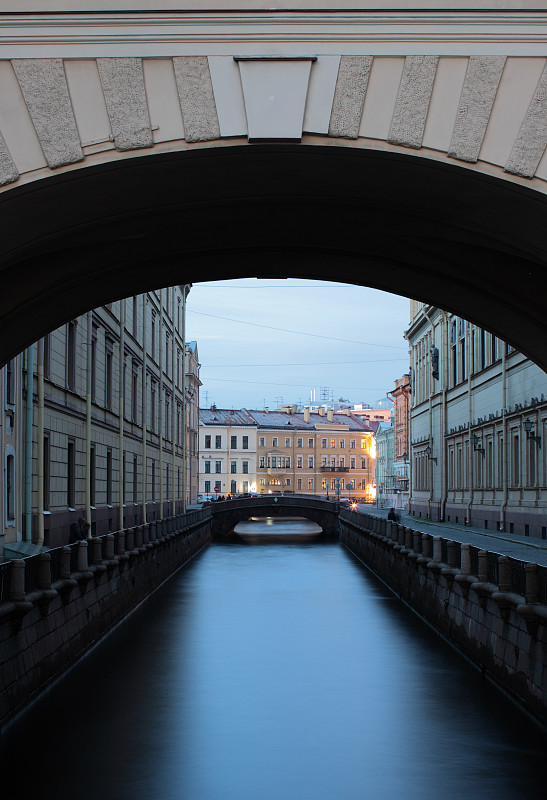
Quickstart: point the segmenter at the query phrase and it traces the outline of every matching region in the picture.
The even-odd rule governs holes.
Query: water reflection
[[[336,543],[247,546],[236,543],[210,546],[187,568],[179,573],[10,731],[3,742],[4,774],[15,775],[20,797],[137,800],[395,800],[460,800],[464,795],[482,800],[517,800],[544,797],[545,736],[532,723],[385,589],[361,564]]]
[[[295,543],[301,543],[317,541],[323,538],[323,530],[318,524],[301,517],[260,517],[256,516],[238,523],[234,529],[232,538],[248,544]]]

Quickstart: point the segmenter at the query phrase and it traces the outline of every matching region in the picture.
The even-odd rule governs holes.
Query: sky
[[[409,299],[369,288],[347,284],[296,279],[246,279],[193,284],[187,300],[186,341],[196,340],[201,370],[200,406],[204,408],[215,404],[219,408],[275,409],[280,404],[309,403],[314,389],[317,403],[323,398],[373,405],[394,387],[394,381],[409,369],[408,345],[403,335],[409,324]]]

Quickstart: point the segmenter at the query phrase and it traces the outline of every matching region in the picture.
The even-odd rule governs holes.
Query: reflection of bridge
[[[217,501],[212,504],[213,519],[212,536],[222,536],[232,530],[237,524],[253,516],[268,517],[290,517],[301,516],[319,525],[323,529],[325,536],[338,536],[339,530],[339,503],[306,495],[265,495],[224,501]]]

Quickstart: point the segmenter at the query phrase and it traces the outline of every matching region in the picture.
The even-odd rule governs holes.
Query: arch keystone
[[[392,144],[415,148],[421,147],[439,56],[408,56],[405,60],[402,76],[391,125],[388,141]]]
[[[248,127],[248,137],[250,142],[283,140],[300,141],[302,136],[304,115],[310,75],[311,64],[316,61],[316,56],[288,57],[242,57],[234,56],[234,60],[239,63]]]

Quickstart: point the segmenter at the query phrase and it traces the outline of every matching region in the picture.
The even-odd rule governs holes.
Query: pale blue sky
[[[309,402],[311,389],[315,389],[318,401],[324,389],[337,401],[341,396],[353,403],[377,401],[394,387],[394,380],[409,370],[408,346],[402,334],[409,324],[409,300],[403,297],[352,285],[295,279],[243,279],[230,281],[194,284],[188,296],[187,309],[186,340],[197,340],[202,383],[200,403],[203,408],[215,402],[218,407],[275,408],[279,403]]]

